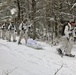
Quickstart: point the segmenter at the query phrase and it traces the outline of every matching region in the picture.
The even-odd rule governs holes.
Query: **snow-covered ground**
[[[41,50],[34,49],[26,46],[25,45],[23,41],[23,45],[18,45],[16,41],[16,43],[12,42],[8,42],[5,40],[1,40],[0,38],[0,75],[76,75],[76,57],[73,58],[71,57],[64,56],[63,58],[58,55],[56,51],[56,48],[59,46],[52,46],[43,42],[39,42],[43,47],[43,49]],[[76,55],[76,48],[74,45],[72,53]]]

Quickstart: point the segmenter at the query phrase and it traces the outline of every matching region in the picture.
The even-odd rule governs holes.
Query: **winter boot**
[[[65,56],[74,57],[75,57],[75,55],[69,54],[65,54]]]
[[[58,49],[57,50],[59,54],[63,54],[61,49],[60,48]]]
[[[9,40],[7,41],[11,42],[11,40]]]
[[[23,44],[19,42],[18,42],[18,44]]]
[[[16,42],[18,40],[13,40],[13,42]]]

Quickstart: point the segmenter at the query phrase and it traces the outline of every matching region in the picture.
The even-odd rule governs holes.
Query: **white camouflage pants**
[[[13,38],[13,41],[16,41],[16,35],[14,30],[10,30],[12,31],[9,31],[9,36],[8,41],[11,41]]]
[[[2,39],[6,40],[7,38],[7,30],[2,30]]]
[[[27,41],[28,37],[27,32],[25,32],[21,31],[20,34],[19,38],[18,43],[21,43],[21,41],[24,37],[25,40],[25,43],[27,43]]]
[[[67,40],[67,39],[64,35],[62,38],[62,46],[59,48],[63,51],[61,52],[65,52],[65,54],[71,54],[72,48],[73,48],[73,44],[72,40]]]
[[[2,36],[2,30],[0,30],[0,39]]]

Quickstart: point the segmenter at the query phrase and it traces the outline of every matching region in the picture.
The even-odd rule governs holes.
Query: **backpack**
[[[23,22],[21,28],[23,31],[24,29]]]
[[[69,29],[68,30],[71,28],[69,26],[67,21],[66,24],[65,22],[62,28],[62,36],[65,35],[64,32],[66,26],[68,26]]]
[[[11,25],[10,28],[10,30],[14,30],[14,25]]]

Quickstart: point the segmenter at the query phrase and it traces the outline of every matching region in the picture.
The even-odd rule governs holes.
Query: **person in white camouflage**
[[[18,43],[19,44],[21,44],[22,37],[23,38],[25,39],[25,43],[27,43],[28,36],[27,31],[28,33],[27,21],[27,19],[26,19],[20,24],[19,28],[20,32]]]
[[[74,26],[73,33],[74,44],[76,41],[76,26]]]
[[[7,31],[8,27],[6,23],[7,22],[3,23],[2,27],[1,25],[2,34],[2,38],[3,40],[7,40]]]
[[[9,35],[9,39],[8,40],[10,43],[13,38],[13,42],[16,42],[16,36],[15,31],[16,33],[16,27],[13,21],[11,21],[10,25],[8,27]]]
[[[73,46],[73,40],[72,42],[73,37],[72,36],[73,34],[72,33],[73,29],[72,28],[73,22],[69,22],[65,27],[64,32],[64,36],[62,38],[62,44],[60,48],[58,50],[59,54],[63,54],[62,55],[64,54],[66,56],[75,57],[75,55],[71,54]]]
[[[0,26],[0,38],[2,38],[2,31]]]

